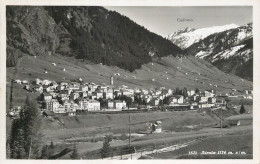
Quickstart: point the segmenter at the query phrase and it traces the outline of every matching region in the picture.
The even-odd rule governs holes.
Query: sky
[[[119,12],[119,13],[128,17],[132,20],[138,24],[143,26],[150,31],[165,37],[171,33],[176,31],[187,27],[196,28],[201,28],[231,24],[242,25],[252,22],[253,17],[252,14],[252,7],[248,6],[229,6],[225,7],[217,6],[207,6],[199,7],[201,6],[193,7],[178,7],[140,6],[124,6],[122,7],[118,6],[114,7],[110,6],[108,7],[106,6],[107,9]],[[184,19],[186,21],[179,21]]]

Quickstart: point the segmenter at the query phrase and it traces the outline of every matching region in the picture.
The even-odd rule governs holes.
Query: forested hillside
[[[7,43],[8,47],[7,54],[7,66],[13,66],[16,58],[20,55],[15,51],[18,49],[23,53],[31,55],[53,55],[58,54],[68,56],[74,56],[82,61],[87,60],[96,63],[101,63],[105,65],[110,65],[117,66],[126,70],[132,71],[141,68],[142,64],[147,63],[152,61],[152,57],[159,57],[171,55],[175,56],[182,53],[182,50],[166,39],[145,29],[128,18],[116,12],[108,10],[102,7],[27,7],[25,6],[13,7],[7,6]]]

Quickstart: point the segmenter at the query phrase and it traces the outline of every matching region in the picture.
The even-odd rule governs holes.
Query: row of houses
[[[39,93],[41,93],[42,106],[43,110],[52,111],[55,113],[67,113],[74,112],[78,110],[91,111],[96,111],[104,109],[113,110],[122,110],[127,108],[125,97],[131,98],[132,103],[136,103],[137,102],[136,98],[140,100],[146,105],[154,106],[158,106],[162,103],[166,105],[175,107],[182,106],[188,106],[192,109],[197,108],[206,108],[211,107],[215,105],[217,100],[215,90],[208,90],[201,92],[196,91],[192,89],[186,91],[185,98],[183,93],[176,94],[174,89],[167,89],[164,87],[160,87],[147,89],[141,88],[130,88],[126,85],[118,86],[108,85],[104,83],[100,85],[93,83],[84,83],[80,77],[79,79],[72,81],[66,81],[64,80],[60,82],[53,81],[46,79],[45,80],[37,79],[29,83],[25,83],[25,89]]]

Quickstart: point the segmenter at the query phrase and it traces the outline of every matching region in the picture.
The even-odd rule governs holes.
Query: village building
[[[65,101],[64,104],[65,112],[77,112],[75,111],[80,109],[81,108],[77,105],[79,104],[77,104],[72,101]]]
[[[79,109],[89,111],[93,111],[100,110],[100,102],[95,100],[87,99],[83,99],[81,100],[80,100],[78,104],[79,108]]]
[[[108,101],[106,102],[107,108],[108,109],[114,109],[114,101]]]
[[[126,90],[122,90],[122,95],[130,97],[134,95],[134,90],[132,89],[124,89]]]
[[[61,84],[59,85],[64,86],[68,86],[69,82],[65,81],[63,81],[59,83]]]
[[[179,104],[183,104],[184,102],[184,97],[181,95],[175,95],[169,98],[169,100],[168,105]]]
[[[56,90],[59,85],[54,81],[51,81],[53,82],[49,85],[52,89]]]
[[[23,84],[28,84],[28,81],[27,80],[23,80],[22,83]]]
[[[84,92],[88,91],[88,86],[86,85],[81,85],[79,89],[80,90],[83,92]]]
[[[151,99],[151,97],[150,96],[146,96],[144,99],[146,103],[150,103]]]
[[[58,108],[60,104],[59,103],[56,99],[53,99],[49,100],[45,100],[44,103],[44,108],[49,111],[54,111]]]
[[[70,100],[74,100],[78,98],[79,98],[79,93],[77,92],[72,92],[70,95]]]
[[[211,97],[209,98],[208,99],[208,103],[213,104],[217,103],[216,102],[216,97]]]
[[[42,80],[41,80],[37,78],[36,80],[35,78],[34,84],[38,85],[42,84]]]
[[[127,108],[126,107],[126,102],[125,101],[115,100],[114,101],[114,108],[119,110]]]
[[[45,85],[43,85],[43,92],[53,92],[55,90],[50,87],[51,86]]]
[[[103,98],[103,93],[99,91],[95,92],[91,95],[94,96],[95,96],[96,99]]]
[[[214,97],[216,95],[212,92],[214,91],[205,91],[204,93],[205,97]]]
[[[43,88],[40,84],[39,86],[35,86],[34,89],[34,91],[39,93],[43,93]]]
[[[148,93],[148,90],[144,89],[143,88],[141,92],[145,95],[148,95],[149,91]]]
[[[99,102],[95,100],[89,100],[87,104],[87,110],[90,111],[95,111],[100,110],[100,102]]]
[[[87,98],[88,96],[88,92],[81,92],[80,91],[79,96],[83,98]]]
[[[161,90],[157,90],[155,93],[155,95],[159,95],[163,92]]]
[[[75,90],[79,90],[80,89],[80,85],[78,84],[72,84],[67,87],[68,89],[68,90],[72,91]]]
[[[160,99],[158,98],[153,98],[150,102],[151,105],[154,106],[158,106],[160,101]]]
[[[30,91],[30,86],[29,85],[25,85],[24,88],[25,90]]]
[[[49,80],[46,79],[42,81],[42,85],[50,85],[52,82]]]
[[[53,109],[53,112],[56,113],[66,113],[65,108],[63,105],[59,104],[58,107]]]
[[[59,85],[57,88],[57,90],[61,91],[66,89],[66,86],[64,85]]]
[[[206,97],[201,97],[203,96],[199,97],[199,103],[204,103],[208,102],[208,97],[204,96]]]
[[[9,114],[11,116],[15,116],[19,114],[19,113],[22,109],[22,107],[20,106],[13,106],[10,111]]]
[[[103,98],[106,99],[113,99],[114,97],[113,96],[113,92],[104,92],[103,94]]]
[[[87,110],[87,107],[88,99],[79,99],[78,104],[80,109],[83,110]]]
[[[69,92],[67,91],[69,90],[62,90],[59,94],[58,98],[59,97],[62,99],[60,100],[64,100],[63,101],[68,99]]]
[[[118,97],[122,95],[122,92],[118,91],[115,91],[114,94],[115,97]]]
[[[59,94],[55,92],[51,92],[48,94],[52,95],[53,98],[57,98]]]
[[[188,96],[193,96],[195,94],[195,90],[188,90],[187,92]]]
[[[42,96],[42,100],[47,101],[51,100],[52,99],[52,95],[48,93],[43,93]]]
[[[23,82],[21,80],[17,79],[13,81],[15,82],[13,83],[21,84]]]
[[[198,105],[200,109],[201,108],[210,108],[215,106],[215,104],[202,103]]]

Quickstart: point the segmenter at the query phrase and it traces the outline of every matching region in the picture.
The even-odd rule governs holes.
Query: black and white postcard
[[[224,159],[231,164],[233,159],[240,163],[259,163],[259,103],[257,102],[259,78],[257,74],[259,46],[259,30],[259,1],[230,2],[226,4],[222,1],[202,2],[156,2],[144,1],[140,3],[105,1],[92,2],[88,1],[65,2],[59,1],[25,2],[13,1],[1,3],[1,74],[1,112],[2,122],[1,126],[3,145],[0,155],[6,163],[28,160],[38,162],[60,160],[84,162],[128,160],[145,162],[162,160],[170,163],[187,161],[201,163],[198,159],[216,162]]]

